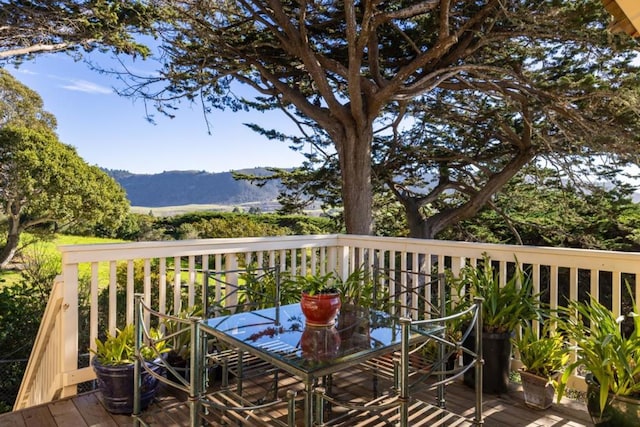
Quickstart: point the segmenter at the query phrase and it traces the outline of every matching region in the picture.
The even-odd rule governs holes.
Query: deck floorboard
[[[0,427],[64,427],[68,426],[77,427],[128,427],[133,426],[133,418],[125,415],[113,415],[105,410],[99,392],[90,392],[19,411],[0,415]],[[565,398],[561,404],[555,404],[547,410],[537,410],[528,408],[524,403],[521,388],[516,384],[512,384],[508,393],[503,395],[483,395],[484,427],[582,427],[593,426],[583,403]],[[180,427],[189,425],[189,408],[183,396],[164,390],[143,415],[144,422],[153,427]],[[342,398],[359,397],[365,400],[373,398],[371,374],[355,373],[341,374],[334,377],[331,389],[333,395]],[[474,394],[472,390],[462,384],[455,384],[447,388],[447,409],[458,414],[473,415]],[[263,396],[272,393],[273,376],[267,376],[245,382],[245,396]],[[283,395],[288,390],[296,390],[301,398],[303,388],[302,384],[294,378],[281,374],[278,376],[279,395]],[[207,423],[212,426],[222,425],[219,414],[214,412],[207,415]],[[432,392],[419,394],[420,399],[429,402],[436,401]],[[286,414],[280,406],[272,415],[286,422]],[[298,403],[296,417],[298,425],[302,425],[302,405]],[[379,391],[388,385],[383,382],[379,385]],[[339,411],[335,410],[332,415],[338,415]]]

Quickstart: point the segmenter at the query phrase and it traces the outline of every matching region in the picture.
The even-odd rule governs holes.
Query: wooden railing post
[[[62,345],[60,346],[61,354],[61,373],[73,372],[78,369],[78,294],[79,287],[78,278],[78,264],[65,262],[65,255],[63,254],[62,262],[63,268],[63,301],[61,321],[61,331]],[[77,385],[64,383],[62,388],[61,397],[72,396],[77,394]]]
[[[343,280],[347,278],[351,271],[349,263],[349,258],[350,254],[349,247],[345,246],[337,246],[335,249],[335,257],[329,259],[330,265],[329,271],[335,271]]]

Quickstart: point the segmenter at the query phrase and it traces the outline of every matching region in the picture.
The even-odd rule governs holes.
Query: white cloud
[[[72,80],[69,84],[63,85],[62,88],[69,90],[82,92],[86,93],[97,94],[111,94],[114,92],[111,88],[103,86],[84,80]]]
[[[13,71],[18,74],[31,75],[38,75],[38,73],[27,69],[22,68],[18,68]]]

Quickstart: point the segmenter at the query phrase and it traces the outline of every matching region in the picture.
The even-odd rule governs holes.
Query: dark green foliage
[[[332,226],[329,220],[325,218],[304,216],[283,216],[272,214],[261,214],[257,215],[238,213],[197,212],[173,217],[158,219],[155,224],[166,231],[167,235],[176,239],[199,238],[236,237],[252,237],[286,235],[315,234],[324,234],[333,232]]]
[[[7,241],[0,251],[0,265],[4,266],[11,260],[18,245],[20,235],[23,231],[39,226],[41,230],[46,230],[45,226],[55,225],[59,230],[73,225],[85,229],[99,225],[114,231],[129,207],[123,190],[110,178],[95,166],[88,165],[79,157],[74,148],[61,143],[52,131],[41,128],[29,128],[11,125],[0,128],[0,213],[6,215],[7,229]]]
[[[323,234],[340,232],[329,218],[300,215],[289,215],[267,214],[262,214],[259,218],[253,217],[253,219],[257,221],[263,217],[265,222],[290,230],[291,234],[298,235]]]
[[[166,230],[162,224],[157,218],[149,214],[143,214],[129,213],[125,218],[116,232],[115,238],[133,241],[154,241],[165,240],[169,238],[166,234]]]
[[[39,286],[35,286],[26,281],[22,281],[17,285],[0,288],[0,346],[1,350],[0,360],[11,359],[28,358],[45,308],[48,295]]]
[[[14,79],[5,71],[0,76],[0,92],[4,101],[0,101],[0,215],[4,216],[6,240],[0,250],[0,266],[5,267],[14,256],[18,246],[21,233],[28,229],[38,228],[42,232],[72,228],[82,233],[100,227],[104,234],[114,234],[129,206],[122,188],[98,167],[89,165],[78,155],[75,149],[59,141],[54,131],[55,119],[42,108],[43,104],[39,96]]]
[[[548,171],[538,171],[539,175],[530,174],[520,175],[501,190],[495,197],[490,206],[480,211],[475,218],[463,221],[440,234],[440,238],[453,240],[472,241],[539,246],[570,247],[588,249],[636,251],[640,248],[640,206],[631,199],[633,189],[627,184],[620,182],[609,188],[583,183],[578,186],[565,184],[554,179]]]
[[[32,127],[40,127],[46,129],[56,129],[56,118],[51,114],[44,110],[44,105],[42,100],[38,94],[15,79],[11,74],[0,68],[0,127],[4,126],[9,123]]]
[[[25,255],[25,268],[22,273],[22,278],[18,284],[8,287],[0,287],[0,357],[2,373],[0,377],[0,411],[12,408],[16,396],[26,367],[26,362],[30,355],[49,296],[53,281],[58,269],[58,261],[50,258],[36,247]]]
[[[109,48],[115,53],[148,56],[149,49],[138,42],[134,34],[150,34],[152,30],[152,23],[158,12],[153,2],[110,0],[103,1],[87,0],[59,0],[55,1],[33,0],[20,0],[16,1],[3,1],[0,13],[0,25],[3,29],[0,41],[0,59],[11,59],[17,63],[25,56],[62,51],[72,51],[76,53],[81,50],[90,51],[96,48],[105,49]]]

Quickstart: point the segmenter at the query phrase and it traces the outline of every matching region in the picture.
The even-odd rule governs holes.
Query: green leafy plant
[[[170,357],[182,360],[188,360],[191,353],[191,329],[190,324],[184,321],[193,317],[201,316],[202,310],[195,306],[183,310],[173,316],[176,319],[165,319],[163,322],[167,339],[167,344],[169,348],[169,353]]]
[[[625,316],[614,317],[612,312],[595,299],[591,297],[590,302],[570,301],[566,309],[566,313],[559,325],[569,339],[575,342],[576,360],[568,365],[562,376],[558,390],[558,400],[562,397],[568,378],[574,370],[580,367],[590,372],[600,386],[599,402],[601,412],[605,407],[609,393],[620,396],[629,396],[640,397],[640,314],[634,301],[632,301],[633,310],[627,315],[633,320],[633,330],[625,335],[621,330],[620,326]]]
[[[532,280],[521,270],[516,259],[516,270],[503,286],[500,285],[499,272],[494,270],[488,255],[484,254],[481,266],[466,266],[462,269],[458,278],[453,279],[455,288],[467,290],[468,304],[474,296],[483,298],[482,310],[483,330],[488,333],[503,333],[513,331],[519,326],[526,326],[527,321],[535,319],[539,314],[537,303],[537,296],[532,293]]]
[[[276,299],[276,289],[280,281],[278,298],[281,304],[287,304],[299,301],[300,297],[300,291],[293,286],[282,286],[282,283],[287,281],[288,273],[280,271],[272,267],[264,267],[261,269],[254,265],[249,265],[244,272],[239,274],[241,285],[238,298],[240,303],[249,303],[255,309],[272,307]]]
[[[282,305],[300,301],[300,289],[295,280],[291,279],[289,273],[281,272],[276,267],[259,267],[254,263],[246,266],[244,270],[235,270],[211,274],[209,278],[210,282],[209,286],[212,292],[212,285],[219,288],[222,294],[219,300],[211,301],[206,314],[210,316],[226,315],[243,311],[249,311],[273,307],[278,300]],[[237,273],[237,284],[230,283],[227,276],[232,273]]]
[[[343,305],[350,304],[354,306],[365,307],[371,307],[377,301],[384,301],[388,296],[388,288],[381,286],[376,286],[375,279],[373,275],[362,267],[360,267],[349,274],[345,280],[336,275],[335,280],[335,286],[341,295],[341,300]]]
[[[135,363],[135,332],[134,327],[131,323],[121,330],[117,329],[115,336],[107,333],[105,340],[95,339],[96,351],[92,350],[101,365],[118,365]],[[144,345],[141,349],[141,355],[146,360],[153,360],[161,354],[168,352],[170,349],[165,340],[162,340],[162,333],[156,329],[152,328],[149,332],[151,345]]]
[[[570,354],[565,343],[563,336],[550,328],[548,322],[543,328],[539,337],[530,324],[522,330],[521,335],[512,341],[520,353],[520,359],[524,366],[525,371],[534,375],[551,380],[556,375],[566,366],[569,361]]]
[[[311,275],[313,274],[295,276],[291,281],[287,281],[287,284],[291,284],[301,291],[306,293],[311,296],[321,294],[337,293],[338,291],[337,285],[338,277],[333,271],[324,275]]]

